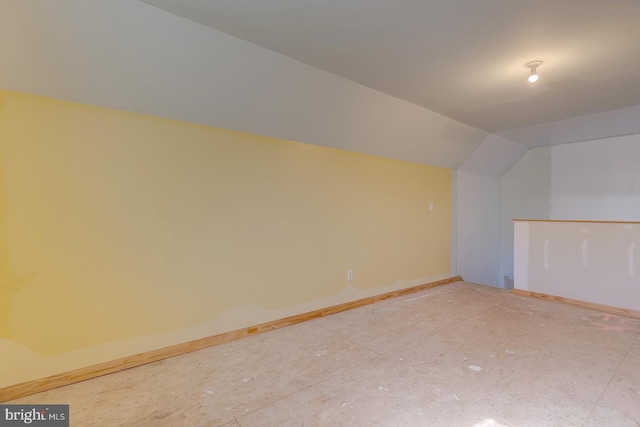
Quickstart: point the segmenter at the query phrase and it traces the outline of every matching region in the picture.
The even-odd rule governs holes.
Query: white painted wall
[[[448,168],[457,168],[486,137],[487,133],[413,104],[376,91],[229,35],[135,0],[14,0],[0,2],[0,88],[20,91],[198,123]]]
[[[499,222],[500,180],[494,177],[459,171],[456,174],[457,187],[456,191],[457,257],[457,271],[465,281],[499,287],[498,273],[499,261]]]
[[[550,210],[550,217],[554,219],[621,220],[640,221],[640,134],[635,135],[556,146],[551,148],[552,160],[551,174],[552,178]]]
[[[530,149],[500,180],[500,204],[499,223],[500,247],[499,274],[501,287],[511,288],[514,276],[514,235],[512,218],[548,219],[550,208],[551,170],[551,156],[549,147]]]
[[[564,144],[630,135],[640,133],[640,105],[584,115],[567,119],[544,123],[498,132],[497,135],[519,143],[531,148]]]
[[[499,247],[500,183],[499,178],[508,170],[527,152],[529,148],[495,135],[489,135],[481,144],[465,161],[460,167],[454,177],[454,209],[451,263],[452,269],[459,267],[457,271],[467,281],[494,286],[504,287],[504,283],[499,278]]]
[[[490,134],[479,146],[464,162],[458,170],[470,173],[486,175],[500,178],[529,150],[526,146],[513,142],[494,134]]]
[[[452,174],[452,210],[451,233],[450,260],[450,274],[452,277],[458,275],[457,258],[458,260],[458,195],[458,173],[454,171]]]

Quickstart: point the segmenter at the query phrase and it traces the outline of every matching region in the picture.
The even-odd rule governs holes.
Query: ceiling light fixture
[[[531,74],[529,75],[528,80],[530,83],[534,83],[538,81],[539,77],[536,70],[543,62],[538,60],[534,61],[532,61],[526,64],[525,63],[525,67],[530,69],[531,70]]]

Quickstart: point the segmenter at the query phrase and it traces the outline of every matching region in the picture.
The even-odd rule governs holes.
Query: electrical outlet
[[[434,204],[433,202],[429,202],[429,211],[433,211],[434,209]]]
[[[351,269],[350,268],[347,272],[347,279],[348,281],[352,281],[353,279],[353,270]]]

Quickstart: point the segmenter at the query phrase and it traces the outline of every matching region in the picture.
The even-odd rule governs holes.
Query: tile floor
[[[214,426],[237,427],[276,426],[483,426],[601,426],[640,427],[640,321],[556,303],[514,296],[507,291],[459,282],[348,311],[17,400],[9,403],[70,403],[72,426]]]

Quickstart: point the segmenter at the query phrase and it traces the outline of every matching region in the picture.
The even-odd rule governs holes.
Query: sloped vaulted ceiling
[[[639,25],[640,3],[634,0],[570,0],[566,2],[541,1],[515,4],[498,0],[471,3],[467,0],[319,2],[275,1],[133,0],[7,0],[0,3],[0,87],[361,152],[456,169],[468,159],[467,170],[497,176],[530,147],[640,132],[640,83]],[[539,85],[526,83],[525,61],[544,59]]]
[[[493,0],[474,1],[464,0],[355,0],[351,1],[331,0],[142,0],[148,3],[270,49],[489,132],[497,132],[640,104],[640,3],[636,0],[562,0],[515,1]],[[534,85],[529,84],[524,64],[533,60],[545,61],[539,69],[541,80]]]
[[[584,0],[517,2],[494,0],[475,2],[466,0],[392,1],[386,0],[320,1],[275,0],[267,2],[259,0],[141,0],[155,6],[255,43],[317,67],[424,107],[472,126],[498,134],[484,142],[481,150],[469,158],[465,168],[494,176],[509,167],[524,147],[528,148],[623,135],[640,132],[640,25],[640,2],[633,0]],[[535,86],[527,83],[524,63],[537,59],[545,61],[539,71],[541,78]]]
[[[1,30],[0,45],[0,85],[5,88],[255,133],[450,168],[459,166],[486,137],[488,133],[408,102],[352,82],[285,56],[134,0],[31,0],[27,2],[10,0],[0,3]]]

